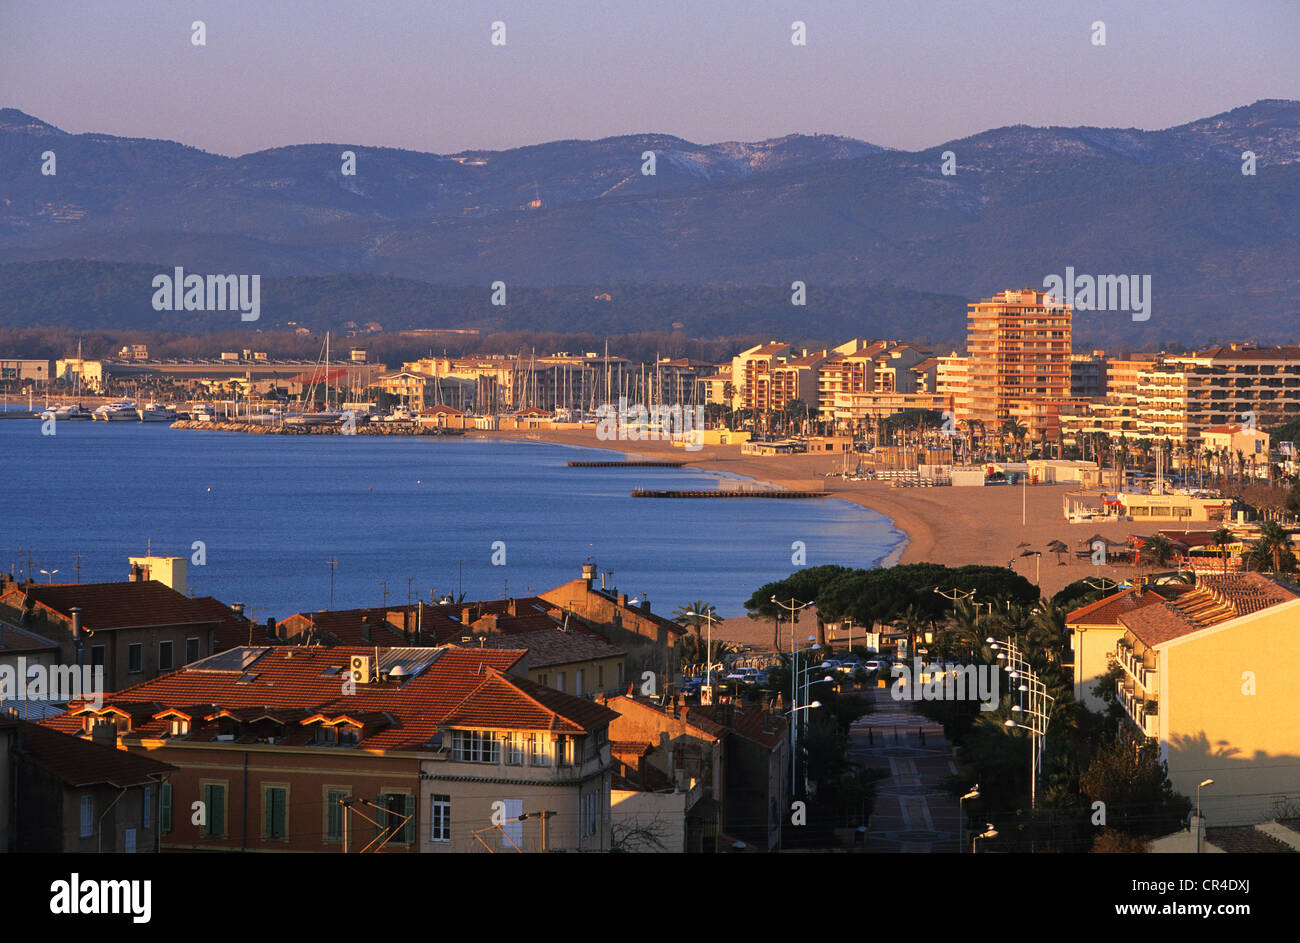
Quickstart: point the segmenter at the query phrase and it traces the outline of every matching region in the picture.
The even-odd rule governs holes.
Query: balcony
[[[1159,717],[1158,700],[1146,697],[1133,686],[1121,681],[1116,688],[1117,698],[1123,706],[1127,715],[1144,735],[1153,739],[1159,737]]]

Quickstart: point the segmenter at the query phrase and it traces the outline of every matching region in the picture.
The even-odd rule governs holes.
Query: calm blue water
[[[330,606],[329,557],[338,558],[333,590],[335,608],[383,605],[385,579],[390,605],[413,598],[463,591],[469,599],[532,594],[577,577],[589,554],[628,596],[648,593],[655,613],[670,615],[674,607],[699,598],[714,603],[722,616],[744,615],[743,602],[762,583],[790,574],[792,541],[805,541],[808,565],[873,566],[903,540],[886,517],[843,501],[633,500],[631,488],[714,488],[717,476],[685,469],[568,469],[567,460],[616,460],[616,453],[528,442],[456,438],[280,437],[170,429],[164,424],[60,422],[55,436],[42,436],[37,420],[0,421],[0,461],[9,508],[0,525],[0,567],[19,573],[19,547],[32,551],[32,571],[59,569],[55,582],[74,581],[75,554],[81,554],[81,582],[126,579],[129,555],[157,554],[190,557],[195,540],[206,544],[206,566],[189,566],[191,592],[254,606],[259,620]],[[505,541],[505,566],[492,565],[493,541]]]

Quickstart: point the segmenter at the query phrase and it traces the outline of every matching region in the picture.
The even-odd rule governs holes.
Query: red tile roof
[[[18,730],[17,752],[28,761],[73,787],[105,784],[118,788],[156,782],[177,768],[151,758],[89,741],[48,727],[11,718],[0,718],[0,727],[16,726]]]
[[[531,669],[609,658],[624,657],[625,651],[612,645],[599,636],[577,631],[566,632],[553,625],[548,629],[499,635],[486,638],[483,644],[489,648],[524,649],[530,653],[528,664]]]
[[[251,725],[269,711],[269,721],[294,719],[273,734],[278,744],[303,745],[313,741],[315,729],[283,711],[303,711],[335,718],[372,718],[379,728],[361,740],[360,748],[370,750],[427,750],[430,739],[445,725],[581,733],[607,724],[614,714],[590,701],[503,674],[519,660],[523,652],[446,647],[437,649],[398,647],[380,648],[381,663],[388,664],[392,658],[406,659],[416,673],[400,681],[391,680],[345,686],[351,655],[374,657],[374,647],[277,647],[246,649],[244,659],[213,656],[147,682],[106,696],[103,711],[124,710],[133,717],[130,737],[165,738],[169,728],[167,708],[177,708],[197,718],[186,740],[208,742],[229,731],[235,719]],[[45,721],[45,725],[72,733],[80,728],[82,705],[72,705],[77,710]],[[194,705],[211,705],[199,723]],[[384,726],[377,723],[380,712],[392,720]]]
[[[1297,599],[1296,594],[1256,572],[1223,576],[1200,575],[1195,588],[1158,607],[1151,607],[1119,616],[1119,622],[1147,647],[1154,647],[1212,626]]]
[[[0,655],[14,655],[52,651],[57,652],[61,649],[58,643],[38,635],[5,623],[0,623]]]
[[[212,598],[192,599],[158,581],[143,580],[132,582],[115,582],[80,584],[35,584],[11,590],[0,599],[6,605],[19,609],[25,597],[33,601],[37,610],[48,611],[70,621],[70,608],[80,607],[82,627],[92,632],[132,627],[166,626],[209,623],[215,625],[223,619],[232,617],[230,611]]]
[[[1130,587],[1122,591],[1081,607],[1069,613],[1066,618],[1066,625],[1112,626],[1120,627],[1119,616],[1152,605],[1158,604],[1164,601],[1159,595],[1153,592],[1139,593],[1136,587]]]

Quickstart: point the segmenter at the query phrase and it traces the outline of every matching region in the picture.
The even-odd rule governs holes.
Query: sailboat
[[[324,368],[322,376],[325,388],[324,408],[318,411],[306,412],[296,416],[289,417],[284,420],[285,424],[298,426],[331,425],[341,422],[348,417],[346,413],[330,408],[329,386],[330,335],[327,331],[324,350]],[[314,391],[316,385],[313,381],[306,398],[307,402],[314,402]]]

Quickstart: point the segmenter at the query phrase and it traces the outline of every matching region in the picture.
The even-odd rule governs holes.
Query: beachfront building
[[[986,300],[969,304],[967,348],[970,361],[969,375],[970,405],[966,420],[982,422],[989,432],[997,431],[1011,417],[1026,424],[1028,437],[1037,440],[1056,440],[1060,434],[1055,404],[1070,398],[1071,308],[1057,304],[1047,307],[1048,294],[1027,288],[1019,290],[1006,290]]]
[[[936,393],[947,399],[954,418],[958,422],[966,422],[971,418],[973,407],[971,388],[971,358],[958,355],[954,352],[949,355],[936,358]]]
[[[1296,627],[1300,622],[1300,596],[1258,573],[1225,576],[1199,574],[1195,588],[1167,601],[1121,613],[1116,618],[1124,633],[1116,644],[1115,659],[1124,671],[1115,693],[1134,727],[1158,743],[1174,789],[1186,796],[1194,795],[1199,781],[1214,779],[1214,788],[1202,791],[1203,814],[1212,825],[1251,825],[1277,817],[1279,808],[1300,799],[1300,726],[1295,721],[1295,705],[1300,699],[1300,648],[1294,644]]]
[[[1108,703],[1094,691],[1114,664],[1117,647],[1126,630],[1119,620],[1119,616],[1165,601],[1156,593],[1133,585],[1102,599],[1073,610],[1066,616],[1065,625],[1070,638],[1074,669],[1074,696],[1076,701],[1091,711],[1104,712]]]
[[[1178,443],[1197,442],[1208,428],[1242,422],[1265,428],[1284,424],[1300,412],[1300,346],[1258,347],[1234,344],[1192,354],[1163,356],[1139,374],[1137,395],[1138,435],[1155,440],[1170,439]]]

